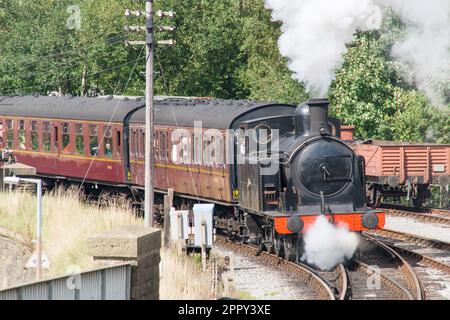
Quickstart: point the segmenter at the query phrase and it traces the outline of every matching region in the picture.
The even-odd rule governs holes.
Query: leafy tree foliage
[[[449,108],[440,108],[432,106],[424,95],[402,79],[398,65],[390,57],[390,51],[392,46],[398,38],[402,36],[403,25],[398,16],[390,12],[385,20],[381,31],[373,32],[357,33],[344,56],[344,64],[336,73],[336,77],[329,94],[333,107],[333,114],[348,124],[356,125],[356,134],[361,138],[366,138],[387,140],[420,142],[427,141],[450,142]]]
[[[144,69],[144,47],[124,47],[126,36],[123,27],[128,24],[133,25],[143,24],[143,19],[125,19],[124,12],[126,8],[134,9],[143,8],[143,1],[129,0],[39,0],[35,1],[15,0],[0,0],[0,94],[35,93],[46,94],[53,91],[76,95],[112,94],[143,95],[145,85],[140,74]],[[155,9],[173,9],[178,13],[174,21],[161,21],[155,18],[157,39],[173,38],[178,42],[175,47],[157,46],[155,52],[155,88],[157,95],[212,96],[219,98],[246,99],[300,103],[308,98],[303,85],[294,80],[278,50],[277,42],[281,32],[279,23],[272,22],[263,0],[155,0]],[[336,78],[329,95],[333,105],[334,115],[357,127],[357,134],[363,138],[391,139],[409,141],[425,141],[450,142],[449,108],[439,109],[432,107],[422,93],[404,82],[395,63],[388,55],[394,40],[402,35],[403,23],[392,13],[384,22],[383,30],[378,32],[358,33],[345,56],[343,66],[336,71]],[[74,5],[79,6],[81,15],[80,28],[71,29],[67,25],[74,13],[67,10]],[[158,27],[162,24],[176,24],[178,30],[173,34],[160,32]],[[130,35],[131,40],[143,39],[143,35]]]

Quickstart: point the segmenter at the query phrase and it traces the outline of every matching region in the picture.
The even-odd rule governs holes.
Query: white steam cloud
[[[408,29],[406,37],[394,46],[392,52],[392,57],[396,59],[403,65],[409,81],[415,84],[426,93],[433,102],[442,102],[442,96],[437,84],[448,82],[450,77],[450,1],[445,0],[424,1],[420,0],[277,0],[265,0],[267,8],[272,9],[272,19],[282,23],[282,35],[279,40],[279,48],[282,55],[288,58],[289,62],[288,66],[296,80],[303,81],[313,96],[325,96],[334,77],[334,71],[341,66],[346,49],[346,45],[352,41],[353,36],[357,30],[366,31],[380,28],[383,18],[384,8],[388,6],[400,14],[403,20],[411,25]]]
[[[350,232],[347,228],[333,225],[323,216],[319,216],[313,225],[307,231],[304,237],[304,254],[301,260],[314,265],[323,270],[330,270],[339,264],[345,262],[345,260],[351,259],[359,245],[359,238],[357,234]]]

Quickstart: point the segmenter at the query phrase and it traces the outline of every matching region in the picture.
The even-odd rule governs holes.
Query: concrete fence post
[[[96,265],[100,267],[114,265],[114,264],[128,262],[132,264],[131,273],[131,282],[130,286],[131,294],[131,300],[159,300],[159,286],[160,276],[159,271],[161,240],[161,231],[157,229],[140,226],[125,226],[94,236],[88,239],[88,245],[89,255],[93,256]]]

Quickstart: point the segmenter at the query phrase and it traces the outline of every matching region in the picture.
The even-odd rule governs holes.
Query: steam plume
[[[396,59],[403,65],[409,81],[415,84],[426,93],[434,103],[442,102],[442,91],[437,88],[439,84],[450,82],[450,1],[446,0],[425,1],[421,0],[325,0],[265,0],[267,8],[272,9],[272,19],[282,22],[282,35],[279,40],[279,48],[282,55],[288,58],[289,62],[288,66],[293,73],[294,78],[304,82],[312,96],[325,96],[334,77],[334,71],[341,66],[346,48],[346,44],[351,42],[354,34],[358,30],[363,31],[379,29],[383,20],[384,8],[388,6],[400,14],[403,20],[410,24],[405,38],[393,46],[392,57]]]
[[[352,258],[359,244],[359,238],[357,234],[350,232],[347,228],[341,227],[337,227],[329,223],[324,216],[319,216],[315,222],[306,233],[304,237],[304,249],[305,251],[302,260],[314,265],[323,270],[329,270],[348,259]]]

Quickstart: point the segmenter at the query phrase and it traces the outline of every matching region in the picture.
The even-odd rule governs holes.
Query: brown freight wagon
[[[429,185],[434,185],[441,186],[442,193],[441,203],[447,204],[449,181],[450,183],[450,145],[440,144],[418,143],[389,142],[381,141],[366,141],[359,143],[352,142],[352,145],[357,154],[365,158],[366,180],[368,184],[368,192],[369,202],[373,205],[379,204],[381,197],[406,197],[412,200],[413,206],[420,207],[426,199],[430,197]]]

